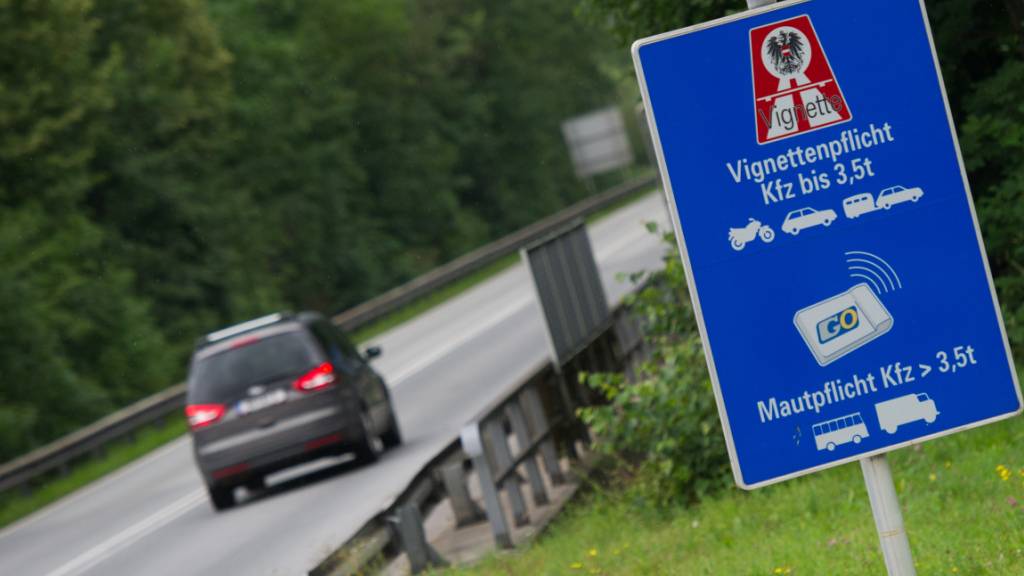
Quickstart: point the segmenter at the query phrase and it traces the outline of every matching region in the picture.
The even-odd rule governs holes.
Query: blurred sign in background
[[[612,106],[569,119],[562,124],[562,132],[570,153],[577,177],[584,179],[632,165],[635,160],[621,111],[617,107]]]

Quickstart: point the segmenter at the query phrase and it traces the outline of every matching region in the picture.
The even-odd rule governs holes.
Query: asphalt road
[[[0,532],[0,574],[24,576],[237,574],[250,576],[305,574],[371,517],[389,504],[424,463],[457,436],[459,429],[485,406],[543,363],[546,357],[542,320],[524,269],[519,265],[374,340],[385,352],[374,364],[389,382],[406,442],[373,466],[355,467],[343,459],[328,460],[270,477],[266,491],[244,496],[238,508],[215,515],[193,463],[189,438],[177,440],[138,461]],[[642,224],[650,220],[669,226],[660,194],[653,194],[618,211],[591,227],[590,234],[610,302],[616,301],[630,286],[616,279],[616,274],[659,267],[663,246]]]

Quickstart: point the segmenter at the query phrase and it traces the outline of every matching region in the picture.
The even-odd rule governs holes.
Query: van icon
[[[895,434],[898,428],[902,425],[922,420],[929,424],[933,423],[939,414],[934,401],[925,393],[911,394],[878,403],[875,407],[880,427],[889,434]]]

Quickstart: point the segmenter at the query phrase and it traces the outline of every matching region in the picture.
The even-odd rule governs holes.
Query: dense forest
[[[281,308],[333,311],[345,308],[586,195],[572,173],[558,127],[564,118],[615,101],[618,52],[606,32],[580,22],[573,4],[540,0],[55,0],[0,0],[0,434],[0,462],[181,379],[189,348],[198,333]]]

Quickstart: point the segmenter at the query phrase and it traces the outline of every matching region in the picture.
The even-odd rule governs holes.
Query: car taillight
[[[225,411],[225,406],[221,404],[204,404],[200,405],[188,405],[185,409],[185,414],[191,428],[195,430],[213,423],[220,419],[223,415]]]
[[[336,380],[333,367],[330,363],[325,362],[305,374],[293,382],[293,388],[301,392],[308,392],[323,389],[333,384]]]

